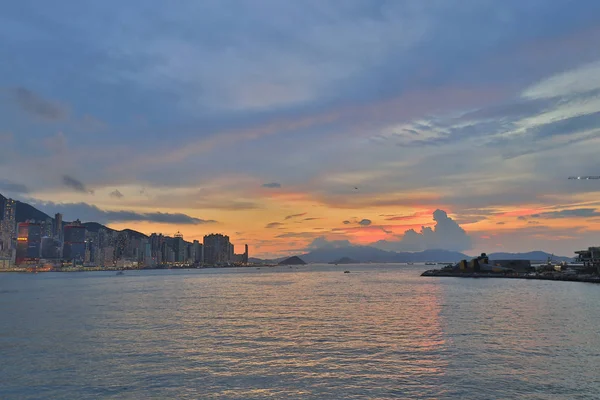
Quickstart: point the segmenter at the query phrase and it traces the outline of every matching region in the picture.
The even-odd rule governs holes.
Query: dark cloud
[[[22,87],[18,87],[12,90],[12,92],[14,98],[19,106],[25,111],[37,117],[51,121],[63,120],[68,114],[68,110],[60,104],[43,98],[31,91]]]
[[[349,240],[335,240],[331,241],[326,239],[323,235],[314,239],[309,245],[307,249],[315,249],[338,248],[351,246],[352,244]]]
[[[271,222],[266,225],[265,228],[271,229],[272,228],[276,228],[282,226],[283,224],[279,222]]]
[[[343,221],[343,225],[344,224],[346,225],[351,224],[351,222],[347,220]]]
[[[97,222],[105,224],[113,222],[150,222],[170,224],[191,225],[196,225],[216,223],[218,221],[210,220],[206,220],[179,213],[164,213],[160,212],[148,213],[141,213],[123,210],[119,211],[107,211],[86,203],[67,203],[35,202],[30,203],[49,215],[53,215],[58,212],[63,214],[65,220],[73,220],[78,219],[88,222]]]
[[[517,219],[520,220],[524,221],[528,219],[524,216],[518,216]]]
[[[505,225],[505,222],[497,222],[496,225]]]
[[[262,187],[269,188],[280,188],[283,186],[279,183],[274,182],[270,183],[266,183],[262,185]]]
[[[567,218],[580,217],[587,218],[596,217],[600,217],[600,212],[593,208],[580,208],[578,209],[573,209],[557,211],[547,212],[532,215],[532,217],[537,218],[550,219]]]
[[[29,193],[29,190],[25,185],[16,183],[6,180],[0,180],[0,191],[2,191],[14,193],[19,193],[24,194]]]
[[[448,217],[445,211],[438,209],[433,214],[433,219],[436,223],[434,228],[426,227],[422,227],[420,232],[410,229],[404,232],[404,234],[399,241],[378,241],[372,245],[384,250],[403,251],[422,251],[428,249],[439,249],[459,251],[468,250],[472,248],[472,239],[452,218]]]
[[[288,220],[294,218],[301,217],[307,214],[308,213],[298,213],[300,214],[295,214],[286,216],[285,219],[286,220]]]
[[[83,193],[89,193],[94,194],[93,190],[89,190],[82,182],[68,175],[63,175],[63,184],[68,187],[78,192]]]
[[[362,226],[367,226],[371,225],[372,221],[368,219],[363,219],[357,223]]]
[[[119,199],[124,197],[124,195],[117,189],[114,190],[114,191],[110,193],[110,196],[114,198],[119,198]]]

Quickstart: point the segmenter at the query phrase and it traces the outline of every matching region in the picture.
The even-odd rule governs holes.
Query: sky
[[[563,255],[600,243],[600,180],[568,180],[569,176],[600,174],[600,2],[589,0],[504,0],[305,0],[290,2],[274,0],[83,1],[79,0],[21,1],[4,5],[0,23],[0,194],[27,202],[48,213],[63,212],[65,220],[98,221],[116,229],[131,228],[145,233],[182,234],[186,240],[201,239],[206,233],[227,233],[238,249],[249,243],[251,256],[273,257],[299,253],[319,246],[374,245],[385,250],[406,251],[440,248],[468,253],[541,250]]]

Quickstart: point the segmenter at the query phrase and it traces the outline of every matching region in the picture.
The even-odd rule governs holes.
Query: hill
[[[288,258],[280,262],[279,265],[304,265],[307,263],[303,261],[303,260],[296,256],[295,256]]]
[[[567,261],[565,262],[573,261],[573,257],[556,256],[542,251],[530,251],[532,252],[520,253],[512,253],[502,252],[487,254],[491,260],[510,259],[526,260],[535,261],[540,261],[545,262],[548,258],[552,258],[553,262],[558,262]]]
[[[300,256],[304,260],[310,263],[328,263],[332,260],[339,260],[343,258],[347,258],[362,263],[393,263],[416,262],[457,262],[463,259],[469,259],[472,258],[462,253],[444,250],[428,250],[420,252],[404,252],[400,253],[396,252],[382,250],[368,246],[345,246],[336,248],[324,248],[316,249]]]

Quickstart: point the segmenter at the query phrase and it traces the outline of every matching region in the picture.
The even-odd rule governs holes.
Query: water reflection
[[[313,267],[309,270],[283,269],[173,272],[169,271],[136,272],[120,277],[98,274],[40,274],[36,276],[10,276],[0,287],[0,352],[3,356],[0,372],[8,384],[0,388],[0,398],[201,398],[205,399],[314,398],[421,398],[531,398],[552,392],[554,398],[577,398],[576,394],[595,393],[599,383],[593,372],[600,364],[594,353],[600,346],[594,300],[600,300],[598,286],[549,282],[420,278],[416,269],[353,265],[350,275],[331,267]]]

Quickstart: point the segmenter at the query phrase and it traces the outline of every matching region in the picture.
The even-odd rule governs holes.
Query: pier
[[[600,283],[600,276],[594,275],[582,275],[559,273],[506,273],[508,274],[497,273],[458,272],[438,270],[429,270],[422,273],[421,276],[428,277],[444,277],[467,278],[492,278],[515,279],[543,280],[577,282],[596,283]]]

